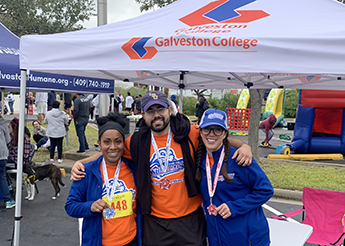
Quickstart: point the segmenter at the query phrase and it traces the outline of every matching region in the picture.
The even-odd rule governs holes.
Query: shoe
[[[35,150],[37,150],[38,149],[36,144],[35,146]]]
[[[91,150],[89,149],[85,149],[86,152],[89,152]]]
[[[6,209],[9,209],[15,207],[16,204],[15,201],[11,200],[12,201],[7,201],[6,204]]]
[[[51,162],[54,162],[54,159],[50,159]]]
[[[58,159],[58,163],[62,163],[64,161],[62,159]]]
[[[83,150],[79,150],[75,153],[81,154],[85,154],[85,151]]]

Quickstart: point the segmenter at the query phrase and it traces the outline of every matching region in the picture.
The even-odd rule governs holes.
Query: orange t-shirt
[[[121,162],[120,170],[116,189],[113,200],[109,203],[106,193],[106,186],[105,188],[102,166],[101,164],[100,167],[103,182],[102,191],[102,199],[107,201],[110,206],[115,209],[115,218],[111,219],[106,219],[103,215],[102,222],[102,245],[107,246],[111,246],[124,245],[132,241],[136,234],[136,230],[137,226],[135,221],[136,213],[136,189],[133,174],[124,162]],[[116,166],[111,166],[107,165],[106,164],[109,182],[112,185],[116,169]],[[130,209],[131,205],[133,209]]]
[[[150,149],[150,167],[152,187],[152,192],[151,215],[162,218],[178,218],[189,214],[193,212],[201,205],[202,201],[201,194],[194,197],[188,197],[188,192],[184,180],[184,169],[183,156],[180,144],[176,143],[172,139],[170,148],[169,159],[169,166],[167,170],[167,175],[165,176],[156,157],[156,154],[152,145]],[[166,150],[166,146],[168,134],[161,136],[154,136],[161,156],[165,156]],[[199,128],[193,124],[189,136],[196,149],[198,145]],[[126,139],[126,149],[124,155],[127,158],[131,158],[129,149],[130,147],[130,140],[131,136]],[[160,182],[166,178],[170,181],[170,187],[166,190],[161,188]],[[194,150],[190,147],[191,152]],[[192,154],[193,160],[195,156]]]

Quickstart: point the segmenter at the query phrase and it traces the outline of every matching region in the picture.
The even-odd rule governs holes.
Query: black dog
[[[36,180],[42,180],[46,178],[50,178],[52,184],[55,190],[55,196],[52,197],[52,199],[57,199],[55,198],[59,197],[60,189],[58,183],[64,187],[65,187],[65,184],[63,183],[61,178],[62,176],[60,169],[56,166],[52,164],[46,164],[46,165],[35,167],[33,167],[29,165],[24,165],[23,170],[23,172],[27,174],[29,182],[25,182],[26,184],[28,195],[24,198],[29,200],[33,200],[35,195],[34,185]]]

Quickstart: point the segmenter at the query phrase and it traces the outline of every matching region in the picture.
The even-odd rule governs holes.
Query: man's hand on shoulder
[[[242,144],[236,151],[232,157],[232,159],[236,159],[237,164],[243,166],[249,166],[252,162],[252,153],[251,148],[250,146],[246,144]]]
[[[81,161],[76,161],[73,166],[71,170],[71,180],[74,181],[78,181],[85,177],[85,168]]]

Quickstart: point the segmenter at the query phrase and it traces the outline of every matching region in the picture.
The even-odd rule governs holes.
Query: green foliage
[[[160,8],[165,6],[175,1],[176,0],[135,0],[137,3],[141,5],[140,7],[140,11],[144,11],[156,8]]]
[[[296,110],[298,105],[299,91],[300,90],[294,89],[290,90],[287,90],[286,93],[285,98],[284,117],[287,118],[295,118],[296,116]]]
[[[236,107],[239,96],[239,95],[236,94],[226,93],[223,99],[209,98],[208,101],[210,108],[216,108],[223,111],[226,111],[227,108],[234,108]]]
[[[82,25],[77,23],[89,20],[91,16],[95,16],[95,5],[93,0],[1,0],[0,5],[0,22],[19,37],[26,34],[50,34],[84,29]]]
[[[183,113],[186,115],[194,115],[195,113],[197,101],[197,99],[193,97],[184,97],[183,100]],[[179,100],[177,97],[177,101],[179,102]]]

